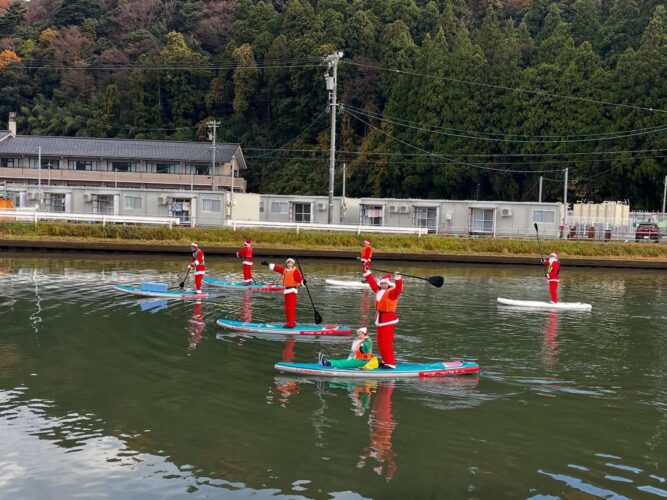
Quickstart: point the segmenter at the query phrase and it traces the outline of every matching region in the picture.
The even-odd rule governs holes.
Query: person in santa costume
[[[252,274],[253,257],[253,253],[252,244],[250,239],[247,239],[244,241],[244,245],[236,254],[237,257],[243,259],[242,263],[243,279],[243,285],[250,285],[254,280]]]
[[[548,260],[541,259],[542,264],[546,267],[546,276],[549,286],[549,290],[552,303],[558,303],[558,293],[560,264],[557,253],[553,251],[549,256]]]
[[[202,281],[206,272],[204,252],[199,247],[198,243],[194,242],[191,243],[192,257],[191,261],[188,267],[189,269],[194,270],[194,277],[195,283],[196,293],[202,293]]]
[[[364,246],[361,251],[361,255],[360,260],[364,266],[364,270],[370,269],[373,250],[371,244],[369,240],[364,240]]]
[[[292,258],[288,258],[285,263],[285,267],[264,261],[260,263],[269,267],[269,269],[282,274],[283,278],[282,283],[285,288],[283,292],[284,298],[284,306],[286,321],[284,328],[294,328],[296,325],[296,313],[298,286],[307,284],[299,270],[295,266],[295,260]]]
[[[391,275],[387,274],[383,275],[379,283],[375,279],[370,270],[364,268],[363,276],[375,294],[375,300],[376,318],[375,323],[377,327],[377,342],[383,363],[380,368],[388,369],[392,369],[396,368],[395,355],[393,345],[395,326],[399,321],[396,311],[399,297],[403,289],[403,283],[401,275],[397,272],[394,275],[394,283],[391,282]]]

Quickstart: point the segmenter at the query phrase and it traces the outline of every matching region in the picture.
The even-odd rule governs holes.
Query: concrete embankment
[[[188,245],[148,244],[121,242],[87,242],[73,241],[19,240],[0,240],[0,253],[15,252],[48,252],[52,253],[75,252],[97,254],[132,254],[181,255],[189,253]],[[374,261],[399,261],[433,263],[501,264],[520,265],[535,265],[540,257],[523,255],[473,254],[377,252],[374,255]],[[576,267],[594,267],[667,270],[667,261],[661,260],[590,257],[571,257],[563,256],[562,260],[564,265]],[[254,248],[256,261],[263,257],[273,257],[282,258],[295,255],[302,258],[341,259],[349,259],[359,256],[359,251],[320,249],[310,249]],[[232,257],[239,247],[213,246],[203,246],[208,257],[218,256]]]

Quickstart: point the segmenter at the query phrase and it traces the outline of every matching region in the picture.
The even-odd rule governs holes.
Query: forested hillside
[[[221,120],[219,139],[241,143],[247,158],[250,189],[261,192],[327,194],[329,122],[322,56],[337,50],[345,52],[338,71],[338,195],[342,165],[347,162],[347,195],[467,199],[536,200],[540,175],[544,177],[544,200],[562,200],[564,168],[569,168],[570,200],[629,199],[633,208],[661,209],[667,152],[667,13],[662,0],[275,0],[271,1],[231,0],[1,0],[0,5],[0,120],[5,121],[9,111],[19,111],[19,133],[136,138],[206,139],[206,121]]]

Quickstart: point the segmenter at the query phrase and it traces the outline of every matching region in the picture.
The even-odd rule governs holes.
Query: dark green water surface
[[[518,310],[496,306],[496,297],[546,300],[549,294],[538,262],[535,267],[401,266],[404,272],[425,276],[444,275],[445,285],[440,290],[423,281],[406,279],[395,346],[399,360],[424,361],[474,357],[483,368],[479,377],[415,381],[372,381],[320,380],[277,374],[272,365],[283,358],[312,362],[319,351],[343,358],[351,341],[268,338],[232,335],[214,324],[221,317],[258,321],[283,321],[281,294],[225,290],[226,297],[197,304],[183,301],[149,302],[113,291],[112,284],[162,280],[177,288],[186,262],[162,257],[89,258],[85,256],[6,255],[0,261],[0,498],[302,498],[659,498],[667,496],[667,273],[658,271],[579,270],[562,265],[562,300],[592,303],[592,312]],[[357,266],[340,261],[301,261],[315,304],[327,324],[373,325],[372,298],[367,290],[338,289],[325,284],[325,278],[358,279]],[[210,277],[239,280],[239,261],[217,259],[209,263]],[[312,323],[313,315],[306,292],[299,295],[298,320]],[[257,265],[258,276],[275,282],[278,276]]]

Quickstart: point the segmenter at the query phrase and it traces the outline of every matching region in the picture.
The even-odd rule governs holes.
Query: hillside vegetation
[[[220,120],[219,140],[242,143],[250,169],[246,174],[251,191],[297,194],[327,194],[329,122],[322,56],[339,49],[344,55],[339,66],[338,166],[347,162],[347,195],[465,199],[536,200],[540,175],[544,177],[544,200],[561,201],[564,169],[569,168],[570,200],[629,200],[636,209],[660,209],[667,166],[667,60],[666,9],[661,0],[272,0],[13,0],[4,0],[0,8],[0,118],[19,110],[19,132],[28,134],[205,140],[207,120]]]

